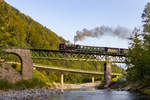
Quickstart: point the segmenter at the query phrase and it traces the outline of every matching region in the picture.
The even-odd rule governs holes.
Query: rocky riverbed
[[[80,89],[89,88],[93,88],[99,85],[100,83],[98,82],[96,83],[92,83],[76,84],[65,84],[62,86],[59,84],[55,84],[54,88],[47,88],[49,87],[45,88],[32,89],[18,90],[14,90],[4,91],[0,91],[0,100],[25,100],[29,99],[38,98],[50,97],[50,96],[63,94],[63,90],[70,89]]]
[[[0,100],[25,100],[29,99],[38,98],[48,97],[54,95],[63,94],[63,91],[60,89],[50,89],[41,88],[37,89],[32,89],[20,90],[16,90],[4,91],[0,91]]]
[[[65,84],[62,86],[59,84],[55,84],[55,88],[60,89],[60,88],[65,90],[68,89],[78,89],[91,88],[95,88],[99,86],[101,82],[96,82],[94,83],[89,83],[75,84]]]

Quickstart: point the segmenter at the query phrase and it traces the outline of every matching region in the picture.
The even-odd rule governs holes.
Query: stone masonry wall
[[[21,61],[21,70],[23,79],[28,80],[26,79],[31,79],[33,76],[33,64],[30,52],[30,50],[24,49],[7,49],[6,52],[8,52],[8,53],[17,55],[20,59]]]
[[[106,62],[104,65],[104,81],[105,87],[107,87],[111,84],[112,80],[112,76],[111,63],[110,62]]]
[[[18,81],[22,79],[22,76],[18,73],[20,72],[18,72],[9,65],[6,63],[2,63],[2,66],[0,68],[0,79],[5,79],[9,81],[9,82],[16,83],[14,82]]]

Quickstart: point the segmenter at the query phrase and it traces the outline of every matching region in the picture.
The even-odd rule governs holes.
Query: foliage
[[[41,80],[43,82],[44,82],[45,85],[50,85],[51,83],[51,81],[47,75],[43,75],[45,74],[39,71],[35,70],[33,72],[34,76],[33,74],[34,78]]]
[[[33,78],[33,79],[26,80],[22,80],[15,83],[11,83],[4,79],[1,79],[0,82],[0,90],[16,89],[26,89],[30,88],[41,87],[45,85],[46,84],[37,78]]]
[[[144,89],[143,92],[145,94],[150,95],[150,89]]]
[[[35,21],[31,18],[30,17],[23,14],[19,11],[8,4],[4,2],[1,2],[0,5],[0,16],[1,14],[0,21],[0,47],[7,47],[30,48],[44,48],[57,49],[58,44],[62,42],[65,42],[65,40],[58,36],[53,32],[47,28],[43,26],[37,22]]]
[[[143,31],[148,34],[150,34],[150,3],[146,3],[148,4],[146,5],[142,15],[142,18],[144,23],[143,27],[144,27]]]
[[[4,90],[13,88],[13,84],[7,81],[8,80],[1,79],[0,82],[0,90]]]
[[[25,89],[30,88],[41,87],[45,85],[45,83],[39,79],[38,78],[35,78],[27,80],[22,80],[17,82],[14,84],[14,88],[19,89]]]
[[[15,70],[17,68],[17,64],[12,64],[12,66]]]
[[[113,78],[112,77],[112,82],[117,82],[118,79],[122,77],[123,76],[117,76]]]
[[[141,34],[139,34],[140,32],[136,30],[132,33],[134,33],[134,37],[130,39],[133,41],[131,42],[129,52],[127,64],[129,65],[128,72],[128,77],[129,75],[128,79],[131,81],[138,81],[149,80],[150,74],[150,61],[149,63],[150,59],[150,3],[148,3],[145,7],[144,11],[142,15],[143,21],[144,23],[143,28],[144,26],[143,33]]]
[[[135,37],[131,38],[132,42],[130,45],[132,46],[129,48],[128,56],[128,60],[127,63],[129,67],[128,70],[128,75],[131,76],[132,74],[133,79],[137,80],[137,78],[141,78],[144,77],[143,74],[144,70],[143,63],[144,59],[143,58],[143,53],[144,51],[142,47],[142,43],[140,39],[139,38],[137,31],[135,31],[133,32],[134,36]]]

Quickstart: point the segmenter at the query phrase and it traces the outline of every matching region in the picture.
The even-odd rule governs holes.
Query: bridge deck
[[[33,64],[33,67],[37,69],[47,70],[51,70],[61,72],[69,72],[74,73],[85,74],[98,75],[102,75],[105,73],[103,72],[89,71],[88,71],[76,69],[72,69],[68,68],[70,69],[67,68],[55,67],[47,65],[45,65]],[[20,64],[22,63],[14,62],[6,62],[9,64]],[[113,76],[118,76],[123,74],[116,73],[112,73]]]
[[[89,71],[82,70],[74,69],[63,68],[57,67],[48,66],[38,65],[34,64],[34,67],[37,69],[52,70],[54,71],[65,72],[69,72],[74,73],[85,74],[98,75],[102,75],[105,73],[103,72]],[[121,75],[122,74],[116,73],[112,73],[113,76]]]

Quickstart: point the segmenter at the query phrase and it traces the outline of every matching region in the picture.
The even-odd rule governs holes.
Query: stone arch
[[[23,63],[22,59],[19,55],[19,54],[12,52],[6,52],[9,54],[14,55],[19,58],[20,62],[12,61],[14,62],[9,62],[7,63],[18,64],[19,63],[20,64],[21,62],[21,75],[23,71]]]
[[[13,54],[19,57],[19,58],[21,62],[21,71],[23,79],[27,80],[28,79],[32,78],[33,76],[33,62],[31,57],[30,50],[26,49],[6,49],[6,52],[9,53]]]

